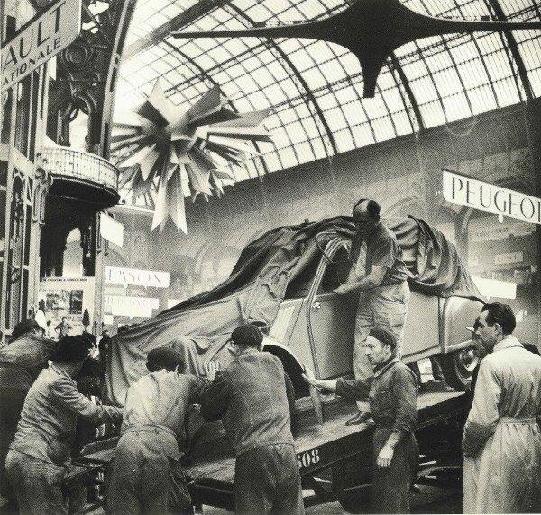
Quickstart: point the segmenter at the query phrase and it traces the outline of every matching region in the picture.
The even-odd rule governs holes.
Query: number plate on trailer
[[[298,465],[300,470],[302,471],[318,464],[321,460],[320,449],[317,448],[306,451],[297,454]]]

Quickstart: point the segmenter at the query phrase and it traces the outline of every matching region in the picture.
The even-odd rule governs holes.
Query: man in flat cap
[[[279,359],[269,353],[260,351],[263,337],[259,328],[252,324],[238,326],[232,333],[230,342],[236,358],[203,394],[201,400],[201,414],[209,420],[223,419],[224,426],[236,452],[235,473],[235,511],[240,514],[267,513],[304,514],[304,508],[296,453],[290,426],[294,407],[294,391]]]
[[[133,384],[127,391],[120,439],[115,452],[111,481],[107,492],[106,509],[108,513],[192,513],[191,502],[184,474],[179,463],[186,444],[185,423],[190,405],[199,402],[200,391],[208,382],[193,375],[185,374],[186,364],[181,353],[168,346],[152,349],[147,356],[147,368],[150,372]]]
[[[21,513],[41,514],[46,513],[67,513],[67,507],[61,488],[75,438],[77,417],[83,417],[99,424],[105,421],[120,422],[122,414],[118,408],[107,406],[97,406],[77,390],[77,385],[73,378],[77,375],[89,353],[89,341],[83,336],[69,336],[60,340],[50,359],[50,366],[42,371],[27,394],[15,435],[6,459],[6,470],[8,478],[16,494]]]

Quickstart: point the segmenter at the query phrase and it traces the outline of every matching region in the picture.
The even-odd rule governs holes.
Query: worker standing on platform
[[[77,390],[77,384],[72,378],[78,373],[89,353],[88,340],[83,337],[66,337],[59,341],[51,359],[49,367],[41,372],[26,396],[17,430],[6,459],[6,472],[11,485],[15,491],[20,511],[25,514],[66,513],[68,508],[65,501],[62,482],[70,461],[70,456],[75,435],[77,416],[87,418],[98,424],[105,421],[116,422],[121,420],[122,412],[116,407],[96,405]]]
[[[515,315],[508,305],[496,302],[484,305],[475,325],[475,334],[487,353],[481,363],[475,388],[471,411],[464,427],[463,443],[464,461],[464,513],[512,513],[541,511],[541,433],[538,422],[541,415],[541,357],[526,350],[512,333],[516,325]]]
[[[376,327],[371,329],[365,343],[365,352],[374,369],[373,377],[366,381],[341,379],[333,380],[318,380],[304,375],[305,379],[316,388],[332,391],[338,395],[351,400],[355,400],[369,396],[372,417],[376,425],[373,437],[373,457],[374,473],[371,486],[371,495],[372,511],[376,513],[409,513],[409,492],[416,473],[418,458],[418,448],[414,432],[416,427],[417,415],[417,385],[415,375],[396,355],[397,342],[395,336],[385,328]]]
[[[127,391],[121,437],[115,451],[111,481],[107,492],[106,511],[113,514],[118,513],[192,513],[192,505],[184,473],[179,462],[186,442],[185,425],[190,405],[199,402],[199,395],[207,381],[185,373],[186,364],[181,354],[170,347],[165,346],[151,350],[147,357],[147,369],[151,372],[137,381]]]
[[[372,376],[372,367],[364,350],[364,343],[371,329],[376,326],[387,328],[394,336],[397,343],[395,353],[400,358],[400,349],[409,296],[409,288],[407,283],[408,271],[402,259],[402,251],[393,232],[380,221],[381,206],[372,199],[360,199],[353,208],[353,218],[356,229],[351,250],[352,268],[348,281],[334,290],[337,294],[345,294],[355,291],[360,292],[355,322],[353,367],[355,379],[366,380]],[[358,401],[359,412],[345,424],[349,425],[361,423],[368,418],[367,406]],[[366,260],[363,260],[361,249],[363,241],[366,245]]]
[[[201,414],[210,421],[222,418],[226,431],[232,442],[236,453],[235,470],[235,512],[241,514],[304,514],[304,507],[297,458],[290,426],[294,407],[294,397],[293,388],[287,378],[280,360],[276,356],[260,351],[263,337],[259,328],[251,324],[236,327],[231,336],[231,344],[236,359],[214,382],[203,394],[201,400]]]

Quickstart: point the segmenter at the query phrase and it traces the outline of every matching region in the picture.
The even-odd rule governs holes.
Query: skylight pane
[[[394,129],[389,117],[384,117],[372,121],[372,127],[375,133],[376,141],[383,141],[391,139],[396,136]]]
[[[335,137],[335,142],[339,153],[341,153],[349,151],[355,148],[356,146],[351,134],[350,128],[348,128],[337,131],[334,135]]]
[[[462,92],[449,96],[443,97],[443,103],[448,122],[470,117],[471,115],[471,111],[468,104],[465,94]]]
[[[357,126],[352,127],[352,132],[354,136],[356,145],[358,147],[360,147],[372,144],[375,142],[373,134],[369,124],[365,122],[364,124]]]
[[[419,107],[423,121],[424,121],[425,127],[432,127],[442,125],[446,122],[445,116],[443,112],[442,107],[439,101],[433,101],[428,103],[424,104]]]

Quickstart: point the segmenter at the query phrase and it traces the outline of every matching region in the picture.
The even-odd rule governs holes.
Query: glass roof
[[[541,94],[541,31],[515,31],[511,36],[493,33],[440,36],[421,40],[401,46],[387,62],[378,79],[375,98],[362,99],[363,80],[358,60],[349,50],[323,41],[290,39],[271,40],[255,38],[178,40],[169,36],[171,30],[189,31],[250,28],[259,25],[268,26],[324,18],[347,7],[348,1],[330,0],[200,0],[139,0],[128,33],[117,92],[115,119],[120,121],[133,104],[141,102],[158,79],[166,93],[175,104],[188,106],[217,83],[230,100],[232,108],[240,112],[272,107],[272,112],[265,122],[274,143],[257,143],[258,156],[247,162],[244,170],[235,169],[237,181],[264,174],[418,131],[422,127],[433,127],[513,104]],[[472,20],[505,18],[515,21],[541,21],[541,9],[534,0],[400,0],[412,10],[433,16]]]

